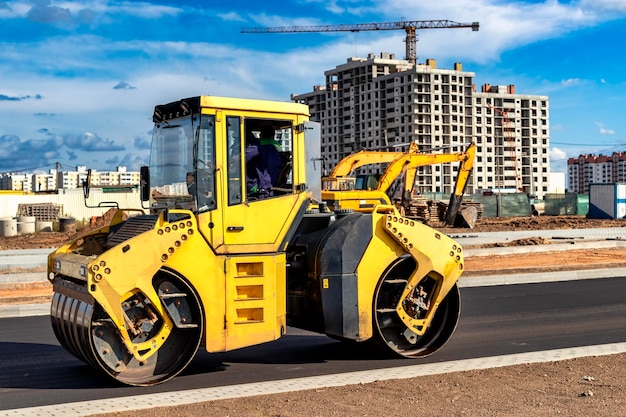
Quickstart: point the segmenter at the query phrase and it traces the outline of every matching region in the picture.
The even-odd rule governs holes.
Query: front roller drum
[[[54,284],[55,293],[52,301],[51,312],[51,322],[55,335],[63,347],[79,359],[123,384],[138,386],[146,386],[161,383],[175,376],[183,370],[193,358],[200,344],[203,331],[203,315],[200,302],[194,291],[184,280],[170,274],[163,273],[154,280],[153,284],[170,318],[176,324],[167,338],[159,347],[157,351],[145,360],[140,362],[129,352],[120,335],[120,331],[102,308],[88,293],[84,286],[56,278]],[[163,319],[157,315],[157,311],[141,293],[137,293],[121,303],[128,322],[129,334],[133,343],[141,343],[152,340],[163,324]]]
[[[407,327],[398,315],[396,309],[407,284],[409,278],[415,268],[415,261],[411,258],[400,258],[390,267],[385,275],[380,280],[374,296],[374,320],[375,338],[378,344],[397,356],[412,358],[425,357],[439,350],[449,340],[457,326],[460,314],[460,294],[456,283],[439,305],[431,322],[424,334],[420,336]],[[409,301],[405,300],[405,309],[416,316],[424,315],[429,307],[428,294],[434,290],[436,283],[432,278],[425,277],[417,288],[420,290]]]

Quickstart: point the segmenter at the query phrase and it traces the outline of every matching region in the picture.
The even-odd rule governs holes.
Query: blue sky
[[[626,54],[622,45],[626,36],[626,0],[533,1],[485,0],[387,0],[365,1],[352,0],[202,1],[4,1],[0,0],[0,172],[46,170],[59,161],[65,170],[81,164],[97,170],[110,170],[121,164],[135,170],[148,160],[153,105],[202,94],[288,100],[291,94],[311,91],[313,85],[324,84],[324,71],[345,63],[347,58],[388,51],[404,58],[404,31],[285,34],[241,34],[242,27],[343,24],[413,20],[447,19],[458,22],[480,22],[480,30],[460,29],[420,30],[417,47],[418,63],[433,57],[441,68],[451,68],[454,62],[462,62],[464,70],[475,72],[476,86],[516,84],[516,93],[550,96],[552,171],[565,171],[566,159],[584,153],[608,153],[626,150]]]

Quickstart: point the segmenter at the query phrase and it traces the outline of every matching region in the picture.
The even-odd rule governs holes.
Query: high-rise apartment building
[[[601,155],[581,155],[577,158],[569,158],[567,163],[568,169],[568,192],[580,194],[584,194],[588,193],[590,184],[597,183],[607,183],[626,182],[626,152],[614,152],[611,156]]]
[[[515,86],[492,86],[484,83],[480,92],[473,93],[474,109],[474,137],[477,144],[477,154],[473,176],[473,183],[477,189],[514,189],[542,198],[549,188],[550,167],[549,162],[549,109],[547,96],[515,94]]]
[[[476,168],[467,188],[467,193],[479,189],[518,188],[540,197],[547,191],[549,173],[548,148],[548,99],[544,96],[523,96],[514,94],[513,87],[483,87],[483,91],[475,92],[473,72],[463,71],[461,63],[456,63],[453,69],[438,69],[435,60],[430,59],[424,64],[414,65],[405,60],[397,60],[393,54],[383,53],[378,56],[371,54],[366,58],[349,58],[347,63],[325,72],[326,85],[315,86],[312,92],[292,96],[292,100],[308,104],[313,120],[321,122],[322,136],[322,152],[329,170],[342,158],[361,149],[406,150],[411,142],[417,143],[423,152],[457,152],[463,150],[472,142],[477,142]],[[416,190],[433,192],[452,193],[458,168],[457,163],[419,167],[416,179]]]

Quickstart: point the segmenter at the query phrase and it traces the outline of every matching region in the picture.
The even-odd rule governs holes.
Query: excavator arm
[[[461,163],[456,180],[455,185],[445,217],[446,224],[453,225],[460,208],[463,193],[473,167],[476,150],[476,146],[473,142],[464,152],[454,153],[421,154],[407,153],[396,159],[391,162],[381,177],[376,188],[377,191],[386,192],[398,177],[404,175],[404,179],[403,200],[412,194],[418,167],[430,165],[458,162]]]
[[[376,190],[386,192],[392,184],[402,173],[406,173],[407,177],[405,182],[406,186],[405,191],[412,191],[417,168],[423,166],[456,162],[460,162],[463,164],[469,164],[468,171],[471,171],[473,164],[475,149],[474,143],[464,152],[457,153],[421,154],[411,154],[407,153],[391,162],[379,180]],[[457,187],[455,187],[455,195],[457,191]]]
[[[339,161],[328,176],[328,178],[335,178],[347,176],[356,169],[362,166],[391,162],[406,155],[414,155],[418,150],[417,144],[411,143],[408,150],[405,152],[382,151],[368,150],[362,150],[350,155]]]

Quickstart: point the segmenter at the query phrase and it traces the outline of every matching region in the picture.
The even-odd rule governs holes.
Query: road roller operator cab
[[[155,106],[150,166],[141,169],[141,210],[118,210],[109,225],[87,233],[53,252],[48,259],[48,274],[54,290],[51,312],[52,327],[59,342],[73,355],[117,381],[129,385],[153,385],[170,379],[185,369],[200,346],[210,352],[222,352],[274,340],[286,333],[288,325],[344,340],[373,341],[396,356],[418,358],[439,350],[453,333],[459,317],[460,299],[456,283],[464,268],[462,248],[443,233],[401,216],[392,205],[382,204],[367,213],[328,209],[321,199],[320,125],[309,121],[308,108],[302,104],[203,96]]]

